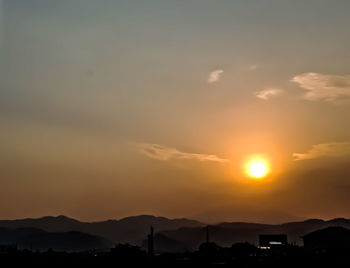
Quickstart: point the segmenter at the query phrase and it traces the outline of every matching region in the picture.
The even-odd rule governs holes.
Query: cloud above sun
[[[304,153],[295,153],[294,152],[293,157],[295,161],[301,160],[314,159],[324,157],[339,157],[350,156],[350,142],[340,142],[338,143],[334,142],[332,143],[325,143],[321,144],[313,145],[311,149]]]
[[[173,159],[181,159],[201,161],[209,161],[213,162],[226,163],[231,161],[229,159],[221,158],[215,155],[207,154],[190,153],[181,151],[175,148],[163,146],[158,144],[153,144],[145,143],[139,145],[140,147],[140,151],[144,154],[150,158],[158,160],[165,161]]]
[[[249,65],[248,68],[249,70],[253,71],[257,69],[258,69],[259,66],[256,64],[251,64],[253,65]]]
[[[209,75],[207,81],[209,83],[213,83],[219,81],[224,71],[221,69],[216,69],[209,73]]]
[[[308,73],[304,73],[293,77],[291,81],[296,83],[307,92],[302,97],[307,100],[314,101],[320,100],[332,102],[338,101],[338,100],[350,98],[350,75],[333,75],[323,74],[310,72]]]
[[[266,89],[256,92],[255,91],[255,96],[260,99],[265,100],[269,100],[269,99],[277,97],[282,95],[283,94],[283,90],[276,88],[268,88],[270,89]]]

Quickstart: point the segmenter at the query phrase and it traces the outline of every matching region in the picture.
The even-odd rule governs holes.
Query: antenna
[[[149,257],[153,257],[154,255],[154,230],[153,226],[150,226],[150,234],[148,236],[148,253]]]
[[[209,243],[209,226],[207,226],[206,229],[206,242]]]

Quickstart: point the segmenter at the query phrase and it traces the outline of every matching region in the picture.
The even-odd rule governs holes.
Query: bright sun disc
[[[253,178],[259,179],[265,177],[269,171],[269,168],[267,162],[264,160],[253,160],[247,164],[246,171],[248,175],[249,176]]]

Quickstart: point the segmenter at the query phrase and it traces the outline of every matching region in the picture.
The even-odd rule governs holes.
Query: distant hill
[[[11,245],[17,245],[19,249],[26,249],[39,250],[41,251],[51,249],[58,251],[83,251],[95,249],[108,249],[112,246],[111,242],[103,238],[79,232],[75,231],[63,232],[47,232],[40,229],[32,228],[20,228],[16,229],[0,228],[0,244]]]
[[[242,222],[222,223],[215,225],[209,226],[210,240],[222,246],[230,246],[234,243],[239,242],[249,242],[258,245],[258,234],[287,234],[289,243],[294,243],[302,246],[302,241],[301,236],[307,234],[316,230],[325,228],[331,226],[339,226],[347,228],[350,228],[350,219],[339,219],[341,218],[327,221],[317,219],[313,219],[300,222],[294,222],[276,225],[267,224],[247,223]],[[198,249],[199,245],[205,241],[206,233],[206,227],[196,227],[194,228],[181,228],[177,230],[164,231],[160,233],[170,238],[174,239],[186,245],[191,250]]]
[[[204,224],[194,220],[182,219],[170,219],[163,217],[157,217],[148,215],[144,215],[129,217],[118,220],[110,220],[98,222],[82,222],[60,215],[62,216],[52,217],[50,216],[34,219],[29,218],[16,220],[0,220],[0,227],[11,228],[35,228],[43,230],[47,232],[60,232],[77,231],[106,238],[114,243],[129,243],[137,245],[141,245],[149,231],[149,227],[152,225],[157,232],[167,230],[174,230],[183,227],[199,227],[204,226]]]
[[[83,222],[63,216],[53,217],[45,217],[34,219],[8,220],[0,220],[0,231],[4,228],[16,229],[13,236],[21,237],[19,233],[28,231],[35,233],[35,237],[38,241],[54,239],[54,233],[67,233],[65,237],[77,241],[78,234],[71,231],[97,238],[103,238],[114,243],[128,243],[141,246],[145,246],[145,241],[151,225],[154,227],[156,233],[155,238],[155,249],[160,252],[170,251],[169,252],[192,250],[196,250],[201,243],[205,241],[206,233],[206,224],[194,220],[186,219],[171,219],[146,215],[129,217],[118,220],[110,220],[98,222]],[[330,226],[340,226],[350,229],[350,220],[339,218],[327,221],[316,219],[312,219],[304,221],[286,223],[277,225],[239,222],[225,222],[210,226],[210,240],[222,246],[230,246],[234,243],[239,242],[249,242],[258,245],[258,234],[287,234],[289,243],[302,244],[301,236]],[[9,234],[0,233],[4,237]],[[62,234],[58,235],[62,238]]]
[[[156,233],[154,236],[154,243],[155,247],[154,249],[157,253],[178,252],[187,252],[190,250],[189,249],[185,243],[169,238],[161,233]],[[146,249],[148,241],[145,239],[142,244],[142,247]]]

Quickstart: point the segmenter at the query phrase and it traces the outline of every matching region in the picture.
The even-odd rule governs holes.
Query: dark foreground
[[[0,259],[1,267],[27,266],[40,267],[63,267],[67,266],[86,267],[299,267],[303,266],[314,267],[321,265],[331,267],[350,267],[350,252],[347,250],[331,250],[311,251],[301,247],[294,246],[265,250],[259,249],[249,244],[242,243],[233,245],[231,248],[222,248],[218,247],[213,243],[204,243],[198,251],[189,253],[169,254],[165,253],[152,256],[148,256],[146,252],[137,247],[126,245],[118,245],[109,252],[90,252],[78,253],[56,252],[51,250],[44,252],[35,252],[27,250],[14,250],[11,252],[4,252],[0,253]]]

